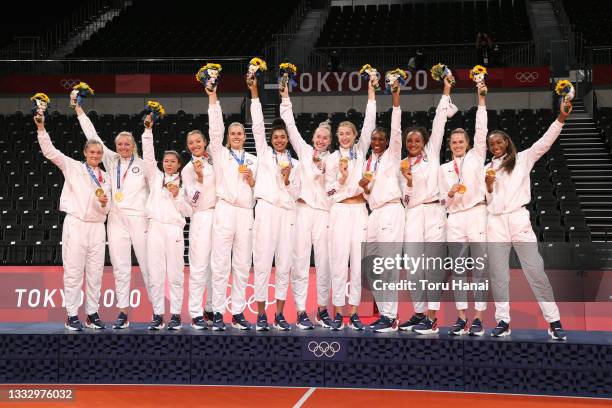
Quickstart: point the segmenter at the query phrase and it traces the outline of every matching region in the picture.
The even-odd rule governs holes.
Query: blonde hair
[[[467,144],[466,152],[470,150],[470,137],[466,130],[462,128],[456,128],[450,132],[448,139],[448,145],[450,146],[451,139],[454,134],[463,134]]]
[[[115,138],[115,145],[120,137],[125,137],[129,138],[133,146],[134,150],[133,150],[135,157],[139,157],[138,151],[138,147],[134,138],[131,132],[127,131],[120,131]]]
[[[228,127],[228,133],[227,148],[230,148],[229,134],[229,130],[233,127],[237,126],[241,128],[245,134],[246,137],[246,132],[245,128],[243,124],[239,122],[232,122]]]
[[[186,137],[186,141],[188,140],[190,135],[196,134],[200,135],[204,141],[208,142],[208,137],[205,135],[204,135],[202,131],[195,129],[197,130],[192,130],[187,133]]]
[[[331,139],[332,133],[331,121],[328,119],[319,124],[317,128],[316,127],[315,132],[320,129],[326,130],[329,134],[329,135]]]
[[[338,129],[341,127],[347,127],[351,129],[355,135],[356,137],[358,133],[356,127],[353,122],[347,121],[343,121],[338,125]]]

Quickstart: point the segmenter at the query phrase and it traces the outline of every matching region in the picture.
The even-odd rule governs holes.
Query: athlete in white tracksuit
[[[306,302],[308,291],[311,251],[314,250],[314,259],[316,271],[317,302],[318,306],[316,322],[323,327],[329,328],[331,321],[327,309],[330,297],[331,285],[330,269],[328,251],[328,226],[329,212],[332,203],[325,189],[325,159],[329,154],[328,148],[331,142],[331,127],[325,122],[316,129],[313,136],[313,146],[307,144],[301,136],[295,124],[292,108],[288,93],[290,88],[285,86],[280,107],[281,118],[285,121],[291,144],[298,156],[300,164],[296,170],[300,193],[297,204],[293,254],[293,270],[291,274],[291,285],[298,315],[297,328],[308,329],[312,327],[306,311]]]
[[[376,101],[372,78],[368,86],[368,99],[362,131],[359,141],[355,143],[357,132],[355,126],[350,122],[341,122],[337,130],[340,148],[326,158],[326,171],[325,176],[326,190],[333,203],[330,213],[329,251],[332,282],[332,301],[335,307],[335,316],[331,324],[331,330],[339,330],[343,328],[342,309],[346,302],[345,296],[349,262],[350,259],[350,285],[348,302],[351,307],[349,327],[362,331],[364,327],[357,314],[357,309],[361,299],[361,245],[366,239],[368,220],[363,188],[358,184],[362,178],[362,171],[373,131],[376,124]]]
[[[100,329],[105,328],[98,315],[99,303],[104,265],[105,243],[105,234],[104,223],[111,206],[108,200],[112,189],[106,174],[99,167],[103,153],[102,145],[96,141],[90,141],[85,146],[84,154],[86,161],[80,162],[65,155],[54,147],[44,126],[44,116],[37,116],[38,142],[44,156],[57,166],[63,173],[65,180],[60,199],[59,209],[67,214],[64,221],[62,235],[62,258],[64,270],[64,291],[65,305],[68,317],[65,326],[68,330],[82,330],[82,326],[78,318],[78,309],[80,305],[83,285],[83,274],[86,274],[86,298],[85,309],[87,316],[86,327]]]
[[[193,209],[189,227],[189,311],[194,329],[205,329],[208,325],[212,325],[213,318],[212,305],[212,277],[210,263],[210,259],[212,248],[212,229],[214,214],[214,209],[217,201],[214,172],[212,158],[206,150],[206,146],[208,141],[200,131],[196,130],[188,133],[187,138],[187,146],[192,155],[192,159],[187,163],[181,172],[181,176],[188,199]],[[204,308],[202,307],[203,297],[206,288],[206,299]]]
[[[509,256],[511,248],[515,249],[526,277],[539,304],[545,319],[550,324],[549,335],[556,340],[566,340],[566,335],[561,325],[559,310],[554,300],[552,288],[544,269],[543,259],[538,251],[537,238],[531,226],[529,212],[525,207],[531,202],[530,185],[530,172],[536,162],[548,151],[559,135],[564,123],[572,108],[570,102],[565,102],[556,121],[551,125],[544,135],[529,148],[517,153],[514,144],[508,135],[500,131],[492,131],[488,139],[489,149],[494,157],[490,164],[486,166],[486,193],[488,217],[487,229],[490,281],[496,308],[495,317],[498,322],[497,327],[490,333],[495,337],[501,337],[510,334],[509,273]]]
[[[265,311],[268,298],[268,290],[273,258],[275,267],[275,288],[276,310],[273,327],[281,331],[289,330],[291,327],[284,317],[283,310],[289,284],[292,262],[292,246],[295,232],[295,210],[298,194],[290,180],[295,177],[298,161],[292,158],[290,153],[287,149],[288,137],[284,124],[273,124],[271,132],[271,146],[267,144],[262,106],[258,98],[257,83],[255,79],[249,87],[251,91],[251,115],[253,123],[252,128],[256,146],[258,165],[258,172],[254,192],[257,201],[253,233],[253,255],[255,299],[258,304],[258,313],[256,330],[269,330]]]
[[[153,307],[153,319],[148,329],[155,330],[163,328],[163,316],[165,312],[165,282],[167,277],[170,295],[170,308],[171,318],[168,324],[168,329],[175,330],[181,328],[181,315],[183,300],[184,262],[184,227],[186,223],[186,217],[190,217],[193,210],[181,185],[180,172],[180,157],[178,153],[173,151],[166,151],[163,155],[163,171],[159,170],[155,157],[153,135],[151,128],[152,124],[150,118],[144,122],[149,123],[142,136],[143,155],[145,166],[145,172],[149,186],[150,192],[146,205],[146,213],[149,220],[149,226],[147,234],[147,256]]]
[[[228,129],[228,149],[222,145],[224,130],[223,118],[220,104],[217,99],[216,92],[207,91],[209,98],[209,106],[208,110],[210,139],[209,151],[213,159],[218,200],[215,210],[213,225],[213,245],[211,259],[213,286],[213,306],[214,315],[213,330],[224,330],[223,314],[227,303],[226,294],[230,270],[232,274],[231,300],[232,326],[241,329],[250,329],[250,325],[244,317],[243,312],[246,306],[246,290],[252,258],[252,238],[254,197],[253,192],[257,170],[257,158],[244,150],[245,133],[243,125],[236,123],[230,125]]]
[[[149,285],[146,256],[146,233],[148,226],[148,220],[145,213],[145,207],[149,192],[144,171],[144,161],[137,155],[137,147],[131,132],[120,132],[115,139],[117,152],[111,150],[104,145],[103,164],[108,173],[112,191],[110,197],[110,211],[107,224],[107,230],[109,250],[115,281],[117,303],[120,313],[113,327],[117,329],[129,327],[128,314],[132,264],[131,247],[133,247],[142,275],[149,300],[151,299]],[[78,104],[75,109],[79,122],[87,140],[96,140],[103,143],[91,121]]]
[[[363,172],[364,177],[360,183],[366,194],[371,212],[368,218],[367,241],[366,247],[368,253],[372,250],[375,256],[386,258],[394,258],[402,253],[402,244],[404,233],[405,214],[401,201],[401,191],[398,180],[397,174],[401,158],[402,145],[401,134],[401,112],[399,95],[400,91],[399,86],[393,93],[393,103],[390,139],[384,129],[378,128],[373,132],[371,142],[373,152],[364,164]],[[377,291],[374,287],[374,297],[380,313],[380,318],[370,326],[376,332],[384,332],[397,331],[399,323],[397,317],[398,300],[396,291]],[[399,270],[395,268],[373,276],[374,279],[380,279],[386,282],[397,282],[399,277]]]
[[[463,259],[473,258],[477,262],[472,269],[473,283],[486,284],[487,271],[486,266],[486,221],[487,217],[485,197],[485,184],[482,176],[486,154],[487,114],[484,95],[487,91],[486,87],[482,86],[477,89],[479,104],[476,115],[474,147],[469,150],[469,137],[464,129],[456,129],[451,132],[449,143],[454,159],[442,165],[439,172],[439,180],[440,196],[448,212],[447,225],[447,239],[451,256]],[[449,332],[452,336],[467,334],[479,336],[483,334],[482,313],[486,310],[487,290],[474,290],[476,315],[470,328],[465,313],[468,307],[466,289],[455,290],[456,307],[459,317]],[[467,269],[463,263],[453,271],[453,277],[458,285],[466,282]]]
[[[426,130],[422,128],[407,128],[404,138],[409,155],[401,164],[400,179],[405,208],[404,248],[408,256],[416,258],[423,256],[433,259],[443,255],[445,237],[446,213],[439,200],[438,175],[440,164],[440,151],[444,134],[444,128],[448,117],[452,117],[458,109],[450,101],[450,78],[444,80],[444,92],[437,107],[430,138],[426,141]],[[414,270],[408,270],[409,278],[416,283],[416,290],[411,291],[415,314],[407,321],[399,325],[401,330],[414,330],[418,329],[417,333],[434,333],[438,331],[435,313],[440,308],[439,293],[420,291],[420,281],[426,279],[430,282],[441,282],[444,272],[431,263],[428,268],[418,267]],[[424,316],[429,309],[429,316]]]

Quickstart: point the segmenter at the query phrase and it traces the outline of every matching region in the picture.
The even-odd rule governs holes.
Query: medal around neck
[[[488,75],[487,69],[483,66],[477,65],[470,70],[469,75],[470,79],[479,86],[485,86],[485,81]],[[478,93],[482,96],[486,96],[486,91],[482,90]]]
[[[452,76],[452,73],[450,69],[446,65],[439,63],[432,67],[430,71],[431,75],[434,80],[442,83],[447,76]],[[455,86],[456,82],[453,78],[451,81],[451,85]]]
[[[256,57],[251,59],[249,63],[248,70],[246,75],[248,86],[252,86],[255,79],[259,77],[261,73],[267,71],[267,63],[262,59]]]
[[[459,194],[463,194],[467,191],[467,187],[465,185],[461,184],[459,184],[458,187],[458,192]]]
[[[83,100],[88,97],[94,95],[94,90],[87,83],[83,82],[79,82],[78,84],[74,86],[70,94],[70,102],[69,107],[74,108],[78,105],[83,107]]]
[[[121,202],[123,200],[124,196],[123,192],[119,191],[114,194],[114,198],[117,203]]]
[[[218,86],[220,78],[220,73],[222,69],[221,64],[212,63],[208,63],[201,67],[195,76],[196,80],[205,86],[205,87],[209,92],[213,92],[216,87]]]
[[[370,171],[366,171],[363,175],[363,178],[368,179],[366,180],[371,181],[373,179],[374,175],[374,173]]]
[[[405,71],[398,68],[395,69],[387,72],[386,71],[385,78],[386,87],[385,92],[389,94],[396,91],[400,86],[404,86],[405,82],[407,78],[407,75]]]
[[[44,116],[45,120],[48,118],[48,110],[50,106],[50,98],[44,93],[37,93],[30,98],[32,102],[32,111],[33,115],[38,116]],[[42,119],[37,117],[36,120],[37,123],[42,123]]]
[[[103,188],[100,187],[96,189],[95,192],[96,197],[100,198],[101,197],[105,196],[105,192]]]
[[[373,67],[369,64],[365,64],[360,70],[359,73],[363,76],[365,77],[368,82],[373,78],[374,78],[374,80],[373,85],[375,90],[380,90],[380,84],[379,82],[380,78],[380,74],[377,70],[377,69]]]
[[[284,62],[279,65],[279,88],[280,92],[283,92],[289,83],[292,87],[296,87],[297,83],[294,79],[297,73],[297,66],[293,64],[288,62]]]
[[[492,177],[496,175],[496,170],[491,168],[489,168],[488,170],[487,168],[486,174],[487,176],[491,176]]]

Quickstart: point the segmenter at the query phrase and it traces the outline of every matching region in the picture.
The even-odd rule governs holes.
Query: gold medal
[[[121,202],[123,200],[124,196],[125,195],[121,192],[116,192],[114,196],[116,202]]]
[[[285,161],[281,161],[280,163],[279,161],[279,167],[282,169],[287,169],[285,168],[289,167],[289,163]]]
[[[373,178],[373,173],[369,171],[367,171],[363,174],[363,178],[368,179],[366,180],[371,181]]]
[[[458,187],[458,193],[463,194],[465,193],[467,189],[465,185],[461,184],[459,184]]]
[[[406,170],[410,168],[410,164],[408,160],[408,159],[401,161],[400,165],[400,169],[402,170]]]
[[[238,171],[241,173],[244,173],[248,167],[248,166],[244,164],[240,164],[238,167]]]
[[[339,161],[340,163],[341,164],[348,165],[349,161],[350,160],[346,157],[341,157]]]
[[[487,176],[491,176],[492,177],[496,175],[496,170],[495,170],[491,168],[487,170],[486,173]]]
[[[168,189],[176,187],[176,185],[172,182],[170,182],[166,184],[166,188]]]
[[[97,198],[104,196],[105,196],[105,192],[102,188],[98,188],[95,190],[95,194]]]

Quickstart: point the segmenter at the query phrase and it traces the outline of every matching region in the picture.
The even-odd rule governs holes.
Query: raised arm
[[[558,137],[562,129],[566,119],[572,111],[572,103],[566,100],[560,110],[558,118],[554,121],[542,137],[538,140],[529,148],[520,153],[525,155],[529,163],[530,167],[532,166],[547,152]]]
[[[143,158],[145,165],[145,174],[149,183],[151,183],[156,175],[159,171],[155,157],[153,137],[152,129],[152,123],[150,117],[148,117],[147,120],[149,124],[145,129],[142,135]]]
[[[392,95],[392,101],[393,109],[392,107],[391,126],[391,131],[389,144],[390,156],[397,160],[401,160],[402,145],[401,132],[401,115],[402,113],[400,103],[400,87],[397,87],[397,89]]]
[[[223,147],[222,142],[223,144],[224,127],[222,111],[220,103],[217,99],[216,88],[211,92],[207,89],[206,91],[209,96],[209,105],[208,109],[209,123],[209,135],[210,139],[209,150],[214,159],[219,154]]]
[[[261,103],[258,96],[257,81],[255,78],[249,88],[251,95],[251,105],[252,129],[255,141],[257,156],[262,158],[268,147],[266,139],[264,120]]]
[[[487,114],[485,96],[480,94],[481,91],[487,92],[486,86],[482,85],[477,90],[479,101],[476,117],[474,145],[474,151],[481,160],[481,164],[483,164],[486,157],[487,146],[486,143],[486,138],[488,131],[488,118]]]
[[[284,91],[281,94],[282,100],[280,106],[280,115],[287,127],[288,134],[291,145],[296,151],[300,160],[305,160],[307,155],[309,155],[308,150],[308,145],[301,136],[295,122],[291,102],[289,96],[289,87],[285,87]]]
[[[77,114],[77,118],[80,124],[82,130],[85,135],[87,140],[96,140],[102,143],[104,156],[104,159],[109,159],[115,156],[116,152],[110,149],[105,145],[103,141],[99,136],[93,124],[80,105],[76,105],[75,110]]]
[[[444,83],[444,89],[443,94],[438,105],[432,126],[432,132],[429,141],[425,147],[426,153],[430,156],[439,156],[444,134],[445,126],[448,116],[449,110],[454,109],[451,106],[450,96],[451,88],[451,78],[445,76]]]
[[[376,107],[375,90],[373,84],[375,78],[371,78],[368,84],[368,100],[365,113],[364,121],[357,147],[365,158],[365,156],[370,147],[372,133],[376,127]]]
[[[52,143],[49,135],[46,130],[44,126],[44,115],[39,115],[35,118],[35,122],[37,126],[37,138],[42,152],[44,156],[52,162],[63,172],[65,171],[67,165],[67,161],[72,159],[65,155],[57,149],[55,147]],[[36,118],[40,120],[40,122],[36,122]]]

